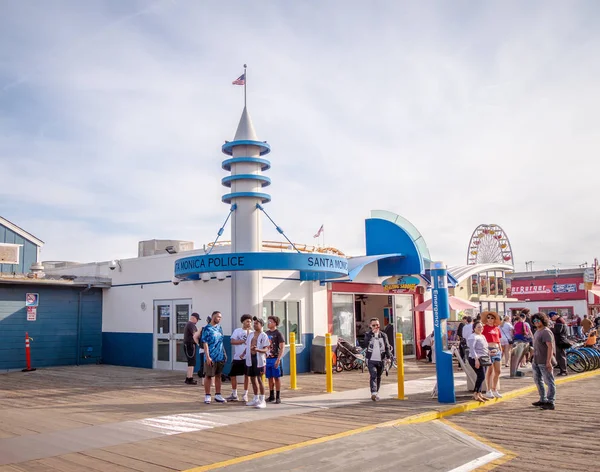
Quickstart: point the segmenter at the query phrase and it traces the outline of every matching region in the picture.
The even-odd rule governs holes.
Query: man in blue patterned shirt
[[[201,340],[205,353],[205,378],[204,382],[205,392],[205,398],[204,403],[211,404],[211,388],[212,378],[215,377],[215,401],[221,403],[225,403],[226,401],[221,394],[221,375],[227,359],[223,343],[224,336],[222,328],[220,325],[221,317],[221,313],[217,311],[212,313],[210,323],[203,329]]]

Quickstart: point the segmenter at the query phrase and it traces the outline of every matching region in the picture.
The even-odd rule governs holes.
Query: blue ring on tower
[[[267,155],[270,151],[270,145],[266,142],[251,140],[238,140],[236,141],[226,142],[222,147],[222,151],[224,154],[231,155],[233,154],[233,148],[236,146],[256,146],[260,148],[260,155]]]
[[[244,180],[253,180],[260,181],[263,188],[271,184],[271,179],[267,176],[255,174],[236,174],[234,175],[227,176],[222,179],[222,185],[226,187],[231,187],[231,182],[235,181]]]
[[[234,193],[227,194],[222,196],[222,202],[227,204],[231,203],[232,199],[239,198],[257,198],[261,199],[263,204],[271,201],[271,197],[269,194],[256,192],[232,192]]]
[[[261,164],[261,171],[265,171],[271,169],[271,164],[269,160],[261,158],[251,157],[236,157],[227,159],[222,162],[222,169],[229,171],[231,170],[231,165],[239,163],[252,163]]]

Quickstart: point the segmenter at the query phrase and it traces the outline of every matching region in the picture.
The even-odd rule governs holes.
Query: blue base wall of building
[[[103,332],[102,337],[102,362],[106,364],[145,368],[153,368],[153,333],[129,333]],[[310,372],[310,353],[313,337],[312,333],[302,335],[303,348],[297,347],[297,373]],[[225,336],[224,345],[229,358],[224,370],[225,375],[230,371],[232,357],[230,336]],[[285,375],[289,375],[289,351],[283,357],[283,366]],[[200,356],[198,356],[195,372],[200,368]]]
[[[102,362],[105,364],[145,368],[153,368],[153,333],[132,333],[102,332]]]

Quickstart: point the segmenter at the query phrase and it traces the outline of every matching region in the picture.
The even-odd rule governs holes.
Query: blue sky
[[[354,255],[364,252],[363,224],[371,209],[387,209],[408,218],[424,234],[434,258],[463,264],[470,234],[479,223],[499,223],[509,235],[519,268],[529,259],[543,266],[579,264],[600,254],[597,197],[600,93],[598,89],[600,39],[598,2],[386,2],[330,1],[283,2],[91,1],[5,2],[0,22],[0,158],[4,173],[0,190],[0,214],[46,241],[42,256],[46,260],[102,260],[136,255],[138,240],[157,238],[194,240],[197,247],[212,240],[229,210],[219,199],[223,195],[220,144],[232,138],[242,109],[242,88],[230,84],[248,63],[248,105],[259,137],[272,145],[269,193],[274,197],[266,209],[293,241],[310,244],[319,225],[325,224],[326,242]],[[277,233],[264,220],[264,239],[276,239]]]

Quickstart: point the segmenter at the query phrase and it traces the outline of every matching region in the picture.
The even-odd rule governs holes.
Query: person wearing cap
[[[246,343],[246,351],[245,358],[246,360],[247,374],[251,381],[254,395],[253,400],[245,404],[260,409],[266,408],[265,391],[263,376],[265,372],[266,360],[266,354],[270,347],[270,342],[267,334],[263,332],[264,320],[255,316],[253,320],[254,331],[249,334]]]
[[[501,372],[501,361],[502,357],[501,342],[501,333],[499,327],[501,320],[497,312],[486,311],[481,314],[481,320],[485,323],[482,333],[487,340],[490,359],[492,363],[488,368],[486,372],[486,386],[487,384],[486,398],[490,399],[497,398],[502,398],[502,396],[498,391],[498,385]]]
[[[534,345],[534,354],[532,362],[532,368],[534,381],[539,392],[540,400],[531,404],[545,410],[554,410],[555,406],[556,386],[553,371],[554,337],[552,332],[548,327],[549,321],[547,316],[543,313],[536,313],[530,318],[536,327],[533,343]],[[548,390],[547,395],[544,383],[548,386]]]
[[[553,326],[550,328],[554,336],[556,359],[560,371],[558,375],[563,376],[568,375],[567,370],[567,361],[565,349],[571,348],[571,344],[568,340],[567,328],[564,319],[557,312],[553,311],[548,313],[548,318],[553,321]]]
[[[187,372],[185,384],[196,385],[197,381],[193,379],[193,375],[196,364],[196,358],[197,346],[199,342],[198,335],[199,335],[197,325],[199,318],[198,313],[192,313],[184,328],[183,337],[183,346],[184,354],[187,360]]]

